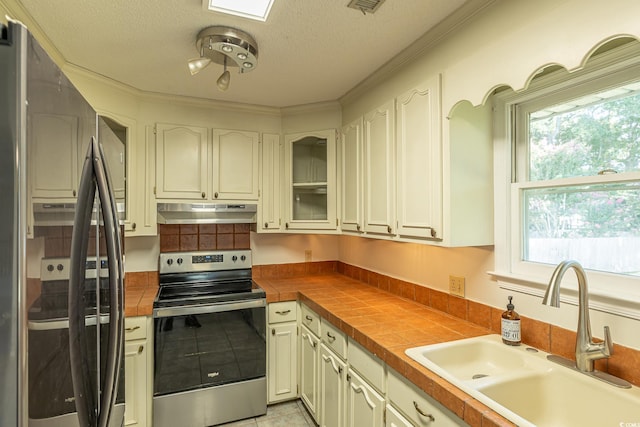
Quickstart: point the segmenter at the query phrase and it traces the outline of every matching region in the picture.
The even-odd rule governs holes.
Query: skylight
[[[207,10],[229,14],[246,18],[263,21],[266,21],[268,15],[274,0],[203,0],[204,6]]]

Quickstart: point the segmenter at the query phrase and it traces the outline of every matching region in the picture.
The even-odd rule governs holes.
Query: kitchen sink
[[[405,353],[415,360],[519,426],[562,426],[593,425],[603,426],[640,425],[640,387],[622,388],[613,386],[546,359],[549,353],[525,345],[512,347],[503,344],[499,335],[487,335],[478,337],[408,349]]]

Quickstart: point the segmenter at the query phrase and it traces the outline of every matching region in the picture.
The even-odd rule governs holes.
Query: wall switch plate
[[[465,278],[460,276],[455,276],[449,275],[449,293],[456,296],[461,297],[465,297]]]
[[[305,262],[311,262],[312,258],[312,250],[305,250],[304,255],[305,253]]]

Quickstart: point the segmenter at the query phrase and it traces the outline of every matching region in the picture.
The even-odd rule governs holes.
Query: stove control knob
[[[52,272],[54,270],[54,266],[51,264],[50,263],[47,267],[47,271]]]
[[[235,255],[232,256],[232,261],[235,262],[237,261],[238,257]]]
[[[62,264],[58,264],[57,266],[57,270],[60,271],[61,271],[65,268],[64,267]]]
[[[177,260],[177,264],[180,265],[183,263],[183,259],[182,258],[178,258]]]
[[[173,263],[173,259],[168,259],[167,262],[168,265],[172,265]]]
[[[245,261],[246,260],[246,256],[244,255],[241,256],[241,261]]]

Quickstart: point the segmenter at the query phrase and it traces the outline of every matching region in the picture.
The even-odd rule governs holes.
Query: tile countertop
[[[253,278],[255,282],[266,291],[268,303],[282,301],[298,300],[304,303],[368,350],[411,381],[473,427],[514,426],[512,423],[405,355],[404,351],[408,348],[494,333],[487,329],[385,291],[338,273],[329,274],[300,276],[281,279]],[[152,316],[153,301],[158,290],[157,272],[126,274],[125,316]]]
[[[512,423],[405,355],[404,351],[408,348],[494,333],[487,329],[393,294],[340,274],[330,274],[274,279],[253,278],[255,282],[266,291],[268,303],[298,299],[309,307],[415,384],[473,427],[504,426],[514,426]]]

